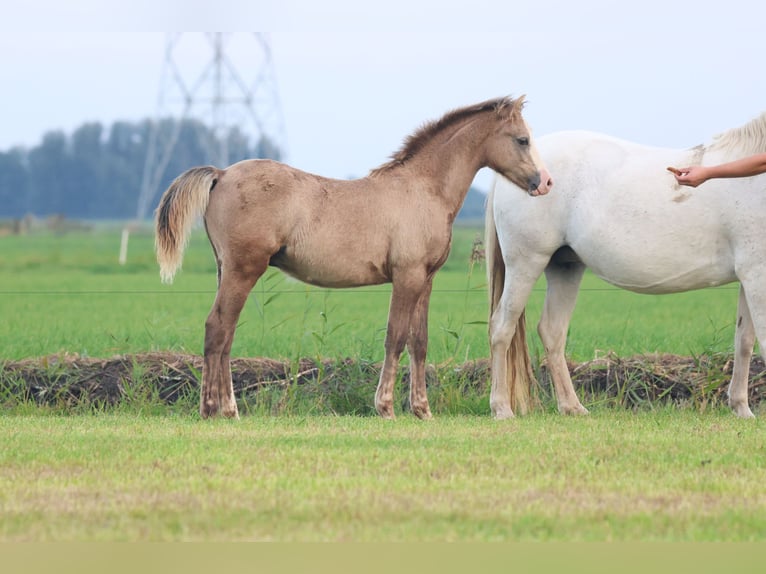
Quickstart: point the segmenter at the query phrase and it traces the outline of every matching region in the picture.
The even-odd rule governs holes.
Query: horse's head
[[[535,149],[532,134],[522,116],[522,110],[524,103],[524,96],[514,100],[506,99],[499,104],[496,110],[496,120],[493,132],[487,137],[485,153],[486,165],[532,195],[541,195],[548,192],[552,183],[550,176],[540,161]]]

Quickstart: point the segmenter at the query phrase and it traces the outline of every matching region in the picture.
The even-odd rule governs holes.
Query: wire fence
[[[198,290],[174,290],[152,289],[141,290],[119,289],[97,290],[0,290],[0,295],[99,295],[103,294],[126,295],[191,295],[208,294],[215,295],[216,290],[212,289]],[[390,289],[351,288],[325,289],[308,287],[304,290],[283,290],[271,289],[267,291],[252,290],[251,295],[268,294],[306,295],[307,293],[320,294],[330,293],[359,295],[368,294],[390,294]],[[431,294],[484,294],[487,286],[478,286],[470,289],[433,289]],[[617,287],[582,287],[578,292],[633,293],[630,291],[621,289]],[[738,290],[739,286],[734,284],[711,288],[717,290]],[[546,292],[545,287],[536,287],[531,291],[535,293]]]

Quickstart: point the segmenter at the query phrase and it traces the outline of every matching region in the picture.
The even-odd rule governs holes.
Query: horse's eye
[[[518,137],[517,139],[517,143],[522,146],[528,146],[529,144],[529,138],[527,137]]]

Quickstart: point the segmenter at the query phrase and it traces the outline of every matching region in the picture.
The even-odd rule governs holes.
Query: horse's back
[[[735,269],[739,243],[752,242],[757,233],[757,226],[741,224],[754,213],[766,215],[765,193],[756,197],[744,190],[732,192],[730,182],[713,182],[695,190],[680,188],[666,166],[692,164],[695,150],[676,150],[650,147],[591,132],[559,132],[536,140],[540,155],[553,176],[554,188],[550,194],[522,206],[517,194],[503,193],[500,201],[517,202],[516,206],[506,205],[505,212],[518,211],[511,226],[500,220],[509,243],[520,240],[528,244],[536,239],[548,250],[566,245],[594,272],[606,281],[627,289],[649,293],[675,292],[728,283],[736,279]],[[500,182],[499,188],[509,184]]]
[[[391,257],[400,257],[402,249],[419,253],[428,250],[427,242],[438,231],[442,231],[444,246],[449,244],[449,229],[445,215],[443,228],[429,233],[437,224],[423,216],[424,210],[415,209],[418,205],[407,189],[390,181],[381,183],[374,179],[342,180],[322,177],[270,160],[246,160],[231,166],[221,175],[212,195],[206,218],[207,233],[217,252],[227,254],[229,258],[249,259],[252,253],[266,252],[272,265],[305,282],[326,287],[350,287],[384,283],[391,280]],[[444,250],[437,250],[440,257]]]

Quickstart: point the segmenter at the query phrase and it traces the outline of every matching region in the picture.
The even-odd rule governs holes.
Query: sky
[[[359,177],[387,160],[414,129],[449,110],[499,96],[526,94],[525,117],[537,136],[565,129],[591,129],[649,145],[684,148],[709,141],[715,134],[739,126],[766,111],[766,3],[741,0],[711,3],[682,0],[579,0],[573,1],[519,0],[455,2],[403,0],[368,2],[339,0],[167,1],[157,7],[155,1],[107,2],[94,0],[26,1],[7,0],[0,39],[0,149],[37,145],[47,130],[70,132],[85,122],[137,121],[160,113],[164,63],[168,35],[184,27],[255,28],[268,31],[274,75],[269,101],[277,102],[283,118],[287,152],[285,161],[303,170],[338,178]],[[254,76],[263,63],[251,57],[252,46],[231,41],[226,50],[244,77]],[[183,37],[189,46],[189,69],[213,58],[202,32],[185,32]],[[492,173],[483,169],[474,183],[485,190],[491,185]],[[152,25],[165,32],[122,32],[109,30]]]

